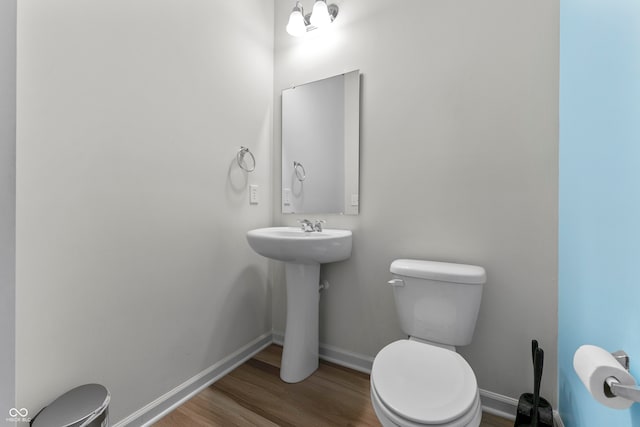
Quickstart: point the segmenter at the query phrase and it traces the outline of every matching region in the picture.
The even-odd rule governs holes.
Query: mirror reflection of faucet
[[[313,220],[313,222],[307,219],[302,219],[304,220],[299,220],[297,221],[300,225],[302,231],[307,232],[322,232],[323,230],[323,224],[327,223],[326,222],[325,220]]]

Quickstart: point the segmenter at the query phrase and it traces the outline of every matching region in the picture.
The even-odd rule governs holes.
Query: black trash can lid
[[[110,395],[108,391],[104,386],[97,384],[87,384],[75,388],[67,392],[59,397],[53,402],[42,410],[33,420],[32,427],[65,427],[72,426],[92,415],[104,411],[108,405],[110,399]]]

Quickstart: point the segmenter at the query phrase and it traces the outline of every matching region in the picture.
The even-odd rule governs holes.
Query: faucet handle
[[[310,232],[314,231],[314,226],[311,221],[307,220],[309,219],[304,219],[302,220],[297,220],[301,227],[301,230],[305,232]]]
[[[323,224],[327,224],[325,220],[314,220],[313,228],[318,232],[322,232],[323,228]]]

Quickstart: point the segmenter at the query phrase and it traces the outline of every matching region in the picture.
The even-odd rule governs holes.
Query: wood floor
[[[369,376],[328,362],[321,362],[320,367],[313,375],[301,383],[289,384],[282,382],[279,377],[279,370],[282,347],[272,345],[202,392],[160,420],[154,427],[257,426],[380,426],[370,402],[369,389]],[[481,427],[512,427],[514,422],[484,413]]]

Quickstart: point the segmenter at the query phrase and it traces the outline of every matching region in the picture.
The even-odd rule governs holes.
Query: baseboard
[[[515,420],[517,411],[518,400],[485,390],[480,389],[480,394],[483,410],[485,412],[511,420]],[[554,423],[555,427],[564,427],[564,425],[558,411],[554,410],[553,413]]]
[[[326,344],[320,343],[319,354],[320,358],[327,361],[365,373],[370,374],[373,361],[373,357],[363,355],[342,350]],[[510,420],[515,420],[517,408],[518,400],[507,396],[502,395],[486,390],[480,389],[480,394],[483,411]],[[279,345],[283,345],[284,341],[284,336],[282,332],[273,331],[273,342]],[[554,411],[554,423],[556,427],[564,427],[561,419],[557,411]]]
[[[196,375],[147,405],[112,426],[115,427],[128,427],[149,426],[213,383],[218,380],[268,346],[272,343],[272,334],[267,332],[222,360]]]
[[[370,374],[373,361],[373,357],[350,352],[320,342],[319,349],[319,355],[320,359],[364,373]],[[284,341],[284,333],[273,331],[273,343],[283,346]]]
[[[281,333],[275,331],[261,336],[224,359],[198,374],[124,419],[113,425],[113,427],[144,427],[149,426],[234,369],[261,351],[272,343],[283,345],[285,336]],[[350,352],[325,344],[320,343],[319,352],[320,358],[329,362],[365,373],[370,374],[373,361],[373,357]],[[480,389],[480,394],[483,411],[511,420],[515,419],[518,401],[516,399],[485,390]],[[554,410],[554,421],[555,427],[565,427],[558,412]]]
[[[515,417],[517,408],[518,400],[507,396],[502,395],[486,390],[480,389],[480,395],[483,411],[495,415],[511,420],[515,420]]]

